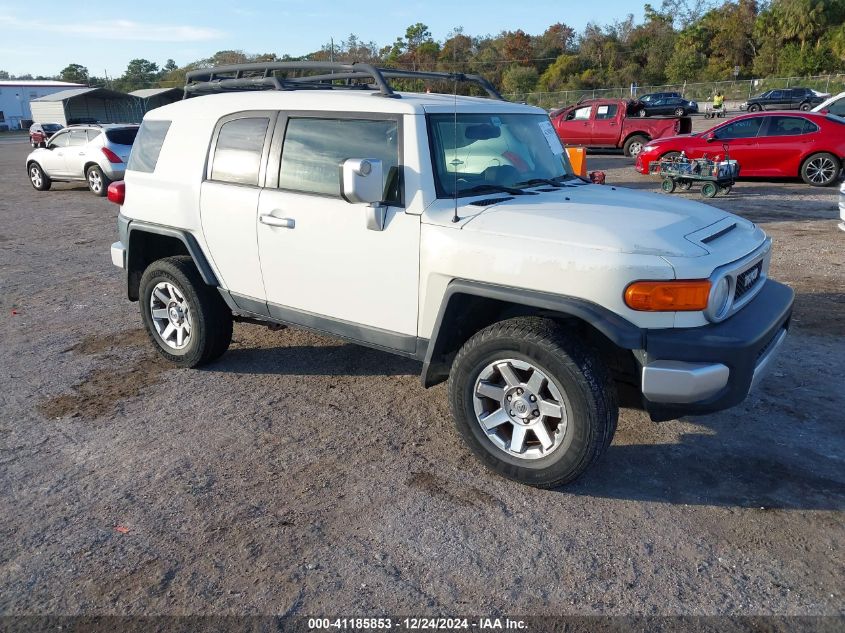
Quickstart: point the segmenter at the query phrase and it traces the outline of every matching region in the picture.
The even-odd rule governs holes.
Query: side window
[[[96,138],[102,133],[101,130],[93,129],[93,128],[87,130],[87,137],[89,142],[95,139]]]
[[[788,136],[812,133],[818,130],[816,125],[810,121],[802,117],[782,116],[771,116],[766,136]]]
[[[584,107],[578,108],[573,111],[568,115],[567,120],[586,120],[590,118],[592,106],[586,106]]]
[[[290,118],[287,124],[281,162],[279,183],[280,189],[340,197],[340,163],[349,158],[366,158],[381,159],[384,171],[384,201],[398,205],[402,204],[399,154],[398,123],[394,120],[329,119],[317,118]]]
[[[66,147],[68,143],[69,132],[63,132],[52,137],[49,142],[50,146],[59,147]]]
[[[149,173],[154,171],[165,139],[172,122],[168,121],[145,120],[142,124],[135,139],[127,166],[127,170]]]
[[[247,185],[257,186],[262,153],[269,124],[269,117],[237,119],[224,123],[220,129],[213,158],[211,180]]]
[[[843,97],[829,105],[827,108],[830,114],[845,117],[845,97]]]
[[[69,139],[68,146],[79,146],[87,144],[88,140],[86,130],[71,130],[69,135]]]
[[[596,119],[599,120],[611,119],[615,119],[618,107],[615,103],[610,105],[601,105],[597,107]]]
[[[776,100],[781,99],[784,97],[783,92],[782,90],[776,90],[771,92],[768,98],[772,100]]]
[[[741,120],[731,123],[717,130],[715,134],[715,138],[722,139],[736,139],[756,137],[765,118],[761,117],[755,117]]]

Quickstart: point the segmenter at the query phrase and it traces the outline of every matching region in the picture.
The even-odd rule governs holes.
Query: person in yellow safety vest
[[[724,97],[721,93],[717,91],[713,98],[713,110],[721,110],[724,102]]]

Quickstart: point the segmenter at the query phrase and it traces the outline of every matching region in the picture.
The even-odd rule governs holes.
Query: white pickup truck
[[[281,62],[208,69],[189,73],[185,100],[147,112],[122,182],[111,184],[109,198],[122,205],[111,259],[126,272],[128,299],[140,302],[141,316],[156,349],[173,362],[189,368],[220,358],[230,344],[233,320],[299,326],[421,361],[421,381],[426,388],[449,379],[448,394],[458,432],[483,463],[505,476],[538,487],[558,486],[579,476],[608,448],[615,430],[619,403],[646,409],[657,420],[724,409],[741,402],[772,360],[789,327],[794,293],[768,277],[772,243],[755,224],[704,204],[586,182],[574,174],[546,113],[531,106],[505,102],[485,80],[474,76],[386,71],[362,64]],[[394,92],[390,80],[469,81],[481,86],[490,98]]]

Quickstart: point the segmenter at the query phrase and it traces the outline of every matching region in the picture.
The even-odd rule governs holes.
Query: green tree
[[[65,82],[74,83],[87,84],[89,76],[88,69],[80,64],[72,63],[65,67],[60,73],[60,79]]]
[[[4,70],[0,70],[0,80],[9,80],[10,76],[8,72]]]
[[[148,60],[140,58],[137,58],[130,61],[125,72],[121,78],[115,82],[117,89],[124,91],[131,91],[139,89],[153,87],[157,81],[159,69],[157,64]]]
[[[502,87],[505,93],[511,93],[522,94],[534,91],[538,80],[539,75],[536,69],[532,66],[520,66],[516,65],[508,68],[503,74],[502,83]]]

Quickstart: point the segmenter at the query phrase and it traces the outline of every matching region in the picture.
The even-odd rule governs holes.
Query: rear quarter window
[[[162,147],[170,126],[170,121],[151,120],[143,122],[135,137],[127,167],[127,170],[150,173],[154,172]]]

